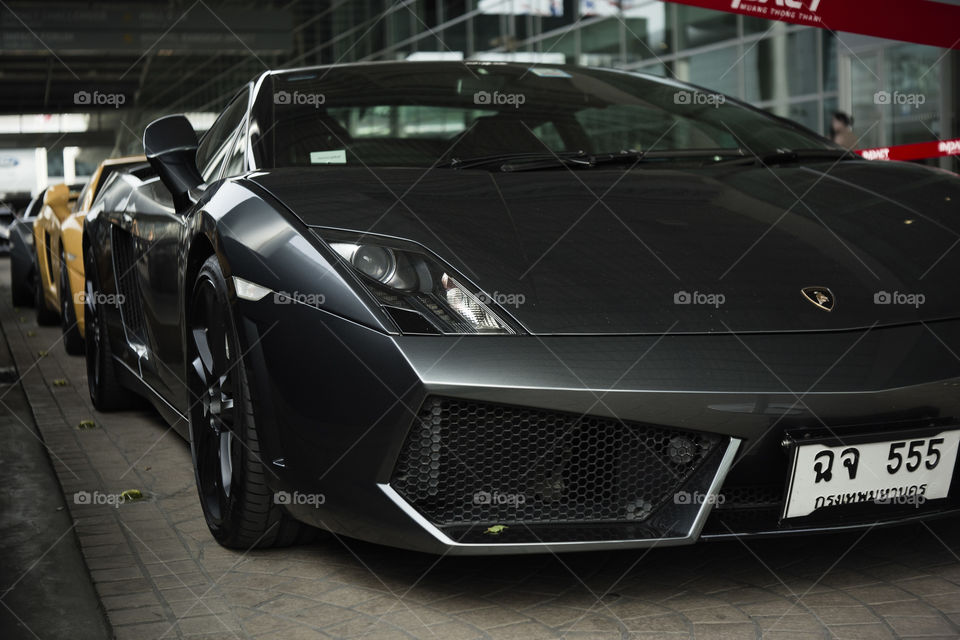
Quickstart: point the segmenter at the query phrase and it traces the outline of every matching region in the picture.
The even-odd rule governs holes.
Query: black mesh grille
[[[778,507],[782,503],[784,487],[781,483],[773,485],[746,485],[724,486],[721,492],[722,497],[718,502],[716,507],[718,510],[748,508]]]
[[[137,276],[132,235],[114,225],[111,236],[112,253],[114,261],[118,293],[122,295],[121,302],[121,314],[128,333],[138,341],[145,344],[145,321],[139,287],[136,280]]]
[[[526,525],[589,523],[626,523],[638,526],[667,501],[671,502],[684,483],[711,452],[719,449],[720,436],[622,422],[614,419],[447,398],[428,397],[405,442],[390,485],[437,526],[459,529],[469,525],[522,523]]]

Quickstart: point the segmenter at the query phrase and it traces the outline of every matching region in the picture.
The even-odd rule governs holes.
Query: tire
[[[255,408],[245,366],[236,360],[240,353],[238,337],[227,295],[227,286],[216,256],[211,256],[202,266],[195,281],[187,315],[186,347],[191,405],[189,413],[190,442],[198,491],[204,516],[211,534],[224,547],[238,549],[280,547],[310,541],[317,530],[294,519],[276,501],[266,482],[267,466],[261,458],[255,419]]]
[[[18,267],[19,260],[11,259],[11,296],[13,307],[28,307],[34,305],[34,294],[30,289],[29,284],[24,284],[32,282],[33,275],[26,273],[22,273]]]
[[[65,257],[61,254],[59,292],[60,290],[61,322],[63,334],[63,341],[66,352],[70,355],[85,355],[84,339],[80,333],[71,292]]]
[[[52,311],[47,307],[42,288],[42,280],[39,269],[39,265],[35,265],[35,270],[37,274],[37,283],[34,289],[34,302],[37,324],[43,326],[52,326],[58,324],[60,320],[59,315],[56,311]]]
[[[117,375],[105,319],[105,309],[97,304],[99,289],[96,270],[92,257],[88,258],[92,252],[84,250],[85,268],[85,295],[84,314],[86,334],[85,347],[88,388],[91,401],[96,409],[103,412],[112,411],[135,407],[139,404],[139,397],[121,384]]]

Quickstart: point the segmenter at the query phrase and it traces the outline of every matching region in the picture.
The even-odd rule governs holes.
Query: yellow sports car
[[[29,274],[29,279],[34,280],[32,288],[34,299],[34,305],[37,311],[37,319],[40,324],[55,324],[59,317],[58,313],[48,309],[41,288],[40,263],[48,264],[47,256],[51,249],[48,239],[49,235],[45,233],[41,236],[37,235],[37,222],[43,217],[46,221],[66,219],[72,211],[79,196],[79,189],[71,191],[70,187],[63,183],[50,186],[44,191],[41,209],[36,215],[36,219],[30,231],[33,242],[31,246],[32,254],[31,259],[34,263]],[[42,238],[43,244],[37,245],[37,237]],[[57,240],[59,248],[59,234],[57,234]]]
[[[48,190],[44,207],[38,216],[33,228],[36,252],[38,281],[36,307],[38,324],[55,324],[59,319],[63,328],[65,350],[70,354],[79,355],[84,353],[83,293],[85,284],[82,251],[82,238],[83,222],[98,193],[110,174],[120,169],[146,162],[143,155],[105,160],[101,163],[79,195],[72,212],[68,204],[69,193],[65,185],[58,185]]]

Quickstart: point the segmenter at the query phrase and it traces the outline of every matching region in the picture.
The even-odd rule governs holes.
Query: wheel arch
[[[185,265],[184,270],[184,305],[185,311],[189,307],[193,285],[200,270],[205,261],[212,255],[216,255],[214,245],[206,233],[199,233],[194,237],[190,243]],[[223,257],[217,257],[221,264],[221,268],[225,268]]]

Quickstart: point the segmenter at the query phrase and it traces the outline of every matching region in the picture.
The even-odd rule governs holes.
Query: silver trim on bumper
[[[659,538],[561,542],[541,542],[486,544],[457,542],[450,538],[415,509],[387,483],[377,483],[380,490],[418,525],[444,547],[449,555],[497,555],[564,552],[635,548],[691,544],[697,540],[716,501],[724,481],[734,461],[742,440],[730,437],[730,441],[698,512],[687,534],[683,536]]]

